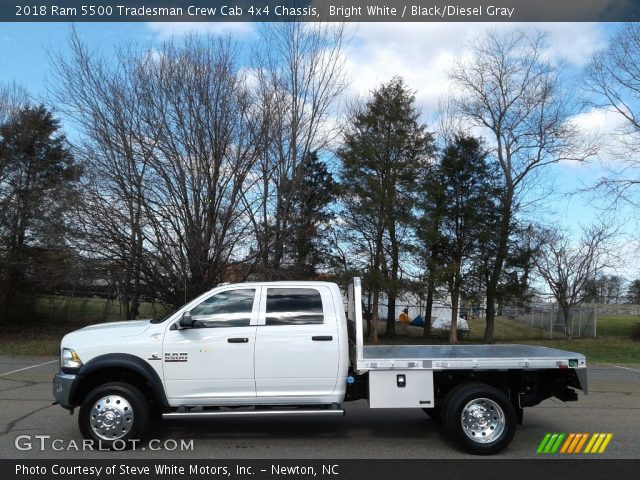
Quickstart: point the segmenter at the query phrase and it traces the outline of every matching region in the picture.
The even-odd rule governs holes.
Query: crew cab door
[[[190,311],[194,324],[193,328],[180,329],[178,320],[165,332],[162,358],[166,392],[171,404],[208,404],[255,398],[254,363],[255,340],[259,307],[259,287],[230,287],[213,294],[194,307]]]
[[[335,390],[339,366],[339,347],[337,321],[331,290],[325,286],[293,287],[270,286],[262,288],[262,296],[260,318],[256,336],[255,373],[257,397],[286,397],[287,401],[294,397],[318,398],[331,395]]]

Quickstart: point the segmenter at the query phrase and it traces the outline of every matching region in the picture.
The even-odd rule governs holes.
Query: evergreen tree
[[[635,304],[640,304],[640,279],[634,279],[630,284],[627,291],[627,299],[628,303]]]
[[[333,200],[336,192],[336,186],[332,176],[324,163],[318,157],[314,151],[304,163],[304,173],[301,183],[292,196],[291,220],[289,228],[290,234],[286,242],[287,248],[292,265],[291,272],[295,277],[309,279],[315,277],[317,268],[322,261],[324,249],[321,239],[322,229],[332,217],[328,207]]]
[[[540,253],[539,240],[535,234],[533,224],[515,224],[510,241],[509,250],[503,269],[496,296],[499,306],[522,303],[526,304],[530,302],[534,292],[530,287],[531,274],[535,266],[534,257]],[[490,255],[495,253],[488,251]]]
[[[434,164],[424,171],[424,177],[421,181],[423,190],[418,199],[417,205],[419,213],[416,219],[417,245],[418,256],[423,260],[425,270],[424,283],[426,290],[426,300],[423,335],[427,339],[431,334],[432,312],[436,288],[443,284],[445,280],[441,266],[443,261],[444,247],[441,232],[446,198],[444,183],[441,177],[442,172],[438,164]]]
[[[44,106],[34,107],[26,106],[9,118],[0,128],[0,253],[3,300],[2,311],[7,315],[19,300],[18,293],[29,293],[34,283],[43,282],[42,271],[35,272],[31,266],[47,251],[63,249],[65,245],[67,211],[74,199],[75,186],[81,172],[66,145],[66,139],[60,131],[60,124]]]
[[[381,291],[386,291],[388,296],[387,335],[395,334],[395,306],[400,274],[400,254],[414,211],[415,196],[419,186],[419,172],[424,168],[433,149],[433,137],[419,121],[420,114],[415,105],[415,96],[400,78],[396,77],[372,93],[372,97],[363,105],[357,107],[338,153],[342,163],[341,176],[346,208],[351,210],[350,219],[357,219],[368,225],[351,225],[355,229],[368,232],[369,237],[362,240],[371,244],[368,271],[365,278],[372,294],[371,323],[373,327],[369,333],[373,342],[377,340],[376,326]]]
[[[424,233],[432,241],[431,250],[435,251],[437,267],[441,270],[440,274],[446,282],[451,299],[452,314],[451,318],[450,343],[457,343],[457,322],[459,301],[467,275],[470,273],[475,255],[485,247],[482,241],[495,227],[490,220],[497,207],[500,191],[498,187],[497,173],[487,159],[487,155],[479,140],[473,137],[458,135],[444,150],[440,162],[435,169],[435,174],[427,193],[436,199],[429,201],[434,209],[425,211],[426,215],[438,219],[437,234],[431,229]]]

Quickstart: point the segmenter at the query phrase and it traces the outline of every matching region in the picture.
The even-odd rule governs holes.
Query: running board
[[[208,411],[186,412],[171,412],[162,414],[163,419],[172,418],[197,418],[220,417],[238,417],[261,416],[279,416],[283,415],[292,416],[344,416],[344,410],[340,409],[332,410],[328,409],[306,410],[303,409],[299,410],[260,410],[238,411]]]

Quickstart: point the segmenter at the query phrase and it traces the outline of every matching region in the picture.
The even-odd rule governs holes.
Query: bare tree
[[[17,83],[14,82],[0,85],[0,124],[3,124],[22,107],[27,105],[29,102],[29,97],[25,89]]]
[[[540,238],[540,251],[535,257],[536,270],[547,284],[564,315],[566,337],[572,337],[573,327],[571,309],[582,302],[589,293],[588,286],[603,270],[611,265],[613,257],[612,252],[612,239],[615,233],[610,226],[600,223],[583,229],[581,238],[576,242],[569,236],[556,229],[543,229],[538,234]]]
[[[137,93],[136,68],[140,64],[133,49],[123,48],[117,50],[115,64],[111,64],[95,52],[90,52],[73,30],[69,40],[71,59],[58,56],[51,59],[59,79],[57,90],[53,92],[58,103],[84,135],[76,148],[79,157],[85,160],[87,167],[83,182],[83,202],[76,206],[77,246],[88,255],[103,259],[111,265],[110,270],[114,271],[123,318],[136,318],[142,293],[143,207],[144,198],[143,189],[149,158],[140,142],[142,119],[142,97]]]
[[[451,90],[448,93],[439,97],[435,113],[436,123],[436,134],[443,144],[453,143],[456,137],[461,137],[470,135],[468,122],[460,115],[458,103],[455,96]]]
[[[191,37],[182,45],[167,44],[161,52],[160,60],[149,65],[144,98],[148,100],[146,129],[152,138],[157,138],[151,159],[151,176],[146,207],[151,231],[150,240],[161,258],[167,261],[184,258],[187,264],[172,263],[165,268],[179,278],[183,267],[188,273],[188,297],[225,279],[225,274],[231,265],[242,261],[251,241],[247,212],[241,198],[257,181],[251,174],[259,157],[259,148],[264,133],[260,113],[255,106],[255,100],[234,60],[237,56],[234,44],[228,40],[211,40],[203,42]]]
[[[383,242],[384,238],[384,220],[381,206],[376,213],[372,215],[370,202],[359,197],[356,193],[346,190],[342,198],[342,207],[339,213],[340,225],[334,225],[334,248],[344,257],[342,271],[347,272],[357,271],[362,273],[365,290],[366,303],[364,310],[369,341],[374,344],[378,342],[378,333],[377,328],[379,317],[380,294],[383,287],[382,283],[381,266],[384,260]]]
[[[500,225],[496,233],[496,247],[487,277],[486,294],[487,303],[485,341],[491,341],[493,337],[497,289],[509,247],[509,241],[514,225],[514,217],[526,196],[531,201],[533,183],[544,167],[563,160],[583,161],[595,152],[592,146],[581,143],[577,130],[570,120],[576,112],[571,95],[564,89],[561,80],[562,66],[551,62],[545,58],[546,47],[543,34],[530,35],[521,31],[515,31],[505,34],[489,33],[476,39],[471,46],[471,56],[461,58],[450,76],[460,90],[460,95],[457,99],[458,112],[486,132],[491,153],[499,165],[504,185],[500,202]]]
[[[86,204],[77,213],[85,250],[120,265],[123,277],[120,294],[127,306],[127,316],[135,318],[141,294],[147,292],[170,304],[179,304],[222,281],[236,263],[242,262],[248,251],[250,241],[249,216],[242,199],[257,181],[252,175],[264,134],[261,114],[247,85],[246,78],[237,63],[237,46],[228,39],[188,37],[182,41],[167,41],[156,53],[121,48],[113,65],[89,51],[72,35],[72,59],[59,58],[56,63],[61,82],[57,97],[81,128],[87,141],[79,147],[89,168],[85,181]]]
[[[262,180],[258,197],[254,198],[253,221],[257,233],[259,257],[263,274],[268,277],[276,277],[282,274],[281,267],[286,251],[285,245],[290,237],[291,211],[295,195],[304,177],[306,163],[313,152],[323,153],[338,133],[330,120],[334,103],[347,86],[344,70],[344,51],[347,39],[344,25],[312,23],[286,22],[271,24],[262,30],[259,49],[256,53],[254,73],[257,79],[259,100],[263,106],[264,118],[268,123],[269,135],[263,146],[260,161],[256,167],[256,173]]]
[[[14,82],[9,84],[0,84],[0,126],[5,124],[9,121],[19,112],[20,108],[24,107],[28,105],[28,96],[25,90],[20,86]],[[5,187],[4,182],[8,164],[8,159],[0,155],[0,199],[6,195],[3,191]]]
[[[588,101],[592,107],[615,113],[621,121],[621,128],[616,132],[614,149],[621,163],[619,168],[610,168],[610,175],[599,180],[597,186],[603,188],[609,200],[623,200],[638,206],[637,187],[640,182],[640,160],[637,154],[638,146],[640,146],[640,91],[640,26],[634,23],[630,23],[623,26],[611,40],[609,47],[596,53],[585,69],[583,77],[583,85],[588,94]]]

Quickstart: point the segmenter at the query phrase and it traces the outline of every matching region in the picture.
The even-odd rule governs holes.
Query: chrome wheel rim
[[[125,398],[119,395],[108,395],[97,400],[93,406],[90,413],[90,424],[93,431],[99,438],[106,440],[113,440],[123,438],[130,431],[133,424],[134,414],[133,409],[129,401]]]
[[[464,433],[473,441],[477,443],[491,443],[501,436],[505,428],[506,423],[504,413],[501,407],[493,400],[486,398],[478,398],[471,401],[462,409],[461,420]]]

